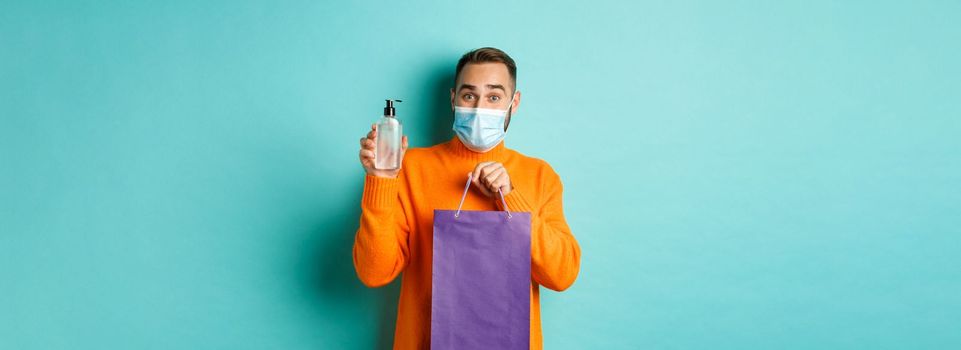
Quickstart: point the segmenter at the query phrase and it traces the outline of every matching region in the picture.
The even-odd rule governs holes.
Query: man
[[[354,265],[359,278],[369,288],[388,284],[403,271],[394,344],[394,349],[427,349],[430,344],[431,288],[433,210],[457,208],[468,173],[472,173],[471,191],[479,191],[481,195],[467,195],[463,210],[504,210],[499,197],[502,192],[509,210],[531,212],[531,349],[542,349],[539,297],[539,285],[560,292],[571,286],[579,271],[580,249],[565,220],[562,209],[562,185],[559,177],[545,161],[527,156],[505,147],[503,141],[512,115],[516,113],[521,101],[521,93],[516,90],[516,66],[512,58],[496,48],[482,48],[466,53],[456,65],[455,84],[450,93],[456,136],[447,142],[426,148],[407,149],[407,137],[402,140],[402,167],[396,170],[374,169],[375,127],[360,142],[360,161],[366,172],[360,227],[356,233],[353,251]]]

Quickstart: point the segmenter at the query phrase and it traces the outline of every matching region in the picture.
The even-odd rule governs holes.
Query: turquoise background
[[[413,146],[427,146],[451,138],[448,90],[457,58],[469,49],[489,45],[503,48],[517,60],[523,101],[507,136],[507,146],[548,161],[563,178],[566,216],[583,249],[581,275],[569,291],[542,293],[545,346],[549,349],[961,349],[961,52],[961,3],[953,1],[498,2],[416,2],[376,3],[211,1],[75,2],[3,1],[0,20],[0,349],[366,349],[390,347],[399,281],[382,289],[367,289],[355,278],[350,251],[358,221],[363,175],[356,142],[380,115],[384,98],[403,98],[398,111]]]

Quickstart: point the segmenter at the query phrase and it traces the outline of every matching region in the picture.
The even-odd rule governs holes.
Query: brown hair
[[[516,90],[516,65],[513,59],[506,53],[499,49],[491,47],[483,47],[468,52],[463,55],[458,62],[455,73],[454,82],[455,86],[460,73],[464,66],[469,63],[501,63],[506,66],[510,75],[512,82],[515,86]]]

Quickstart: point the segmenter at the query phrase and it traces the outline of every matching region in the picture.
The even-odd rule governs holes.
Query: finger
[[[496,186],[496,182],[497,177],[495,176],[496,177],[491,177],[485,178],[484,182],[486,183],[486,186],[488,190],[492,192],[496,192],[497,187]]]
[[[403,160],[405,155],[408,148],[408,140],[407,136],[402,136],[401,145],[401,153],[400,151],[401,162],[403,165]]]
[[[488,188],[492,188],[492,184],[495,179],[500,176],[501,172],[505,172],[503,168],[499,163],[494,163],[487,166],[482,170],[482,182],[486,184]]]
[[[362,166],[366,168],[372,168],[374,163],[374,158],[372,157],[368,157],[363,154],[363,150],[359,155]]]
[[[492,180],[496,179],[500,174],[500,172],[505,171],[503,167],[500,163],[493,163],[493,164],[486,166],[482,172],[482,175],[486,184],[490,184]]]
[[[488,184],[492,183],[493,180],[500,176],[500,174],[504,171],[502,167],[490,166],[485,169],[487,170],[484,176],[484,181]]]
[[[502,172],[498,172],[498,176],[489,182],[489,189],[493,192],[498,192],[501,188],[505,187],[508,181],[508,177],[506,172],[500,171]]]
[[[361,148],[364,149],[368,149],[372,150],[375,149],[376,143],[372,140],[368,139],[364,138],[365,139],[361,139]]]
[[[489,196],[489,193],[486,188],[486,184],[481,183],[481,179],[480,178],[476,176],[472,176],[471,179],[472,186],[478,189],[479,190],[485,195]]]
[[[476,187],[483,187],[483,184],[481,184],[479,179],[477,176],[473,176],[471,173],[470,181],[471,179],[471,184]]]
[[[371,130],[371,131],[367,133],[366,138],[369,139],[373,140],[376,139],[376,132],[375,130]]]
[[[360,154],[361,158],[368,159],[373,159],[375,158],[375,154],[374,151],[366,149],[364,149],[360,151]]]
[[[501,163],[495,162],[489,162],[489,164],[484,167],[486,169],[486,173],[487,172],[493,171],[499,168],[503,168],[503,166]]]
[[[484,167],[493,162],[481,162],[476,165],[474,169],[471,173],[472,175],[472,179],[477,180],[479,179],[481,175],[481,171]],[[475,182],[475,184],[479,184],[479,182]]]
[[[486,167],[482,172],[481,179],[481,183],[485,184],[484,185],[489,187],[492,180],[496,178],[497,174],[496,170],[492,171],[488,171]]]
[[[483,187],[480,187],[479,189],[485,197],[493,197],[494,194],[492,193],[487,189]]]
[[[484,196],[491,197],[493,194],[489,191],[487,187],[482,185],[475,186]]]

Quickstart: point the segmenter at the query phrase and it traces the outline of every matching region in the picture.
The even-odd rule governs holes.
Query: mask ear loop
[[[516,93],[516,89],[514,94],[512,94],[512,98],[510,103],[506,112],[506,116],[505,121],[504,130],[506,134],[506,132],[509,126],[510,121],[512,114],[513,104],[515,100]]]
[[[459,218],[460,213],[469,188],[472,181],[472,173],[469,173],[467,182],[466,182],[464,190],[457,210],[454,216],[455,218]],[[502,191],[498,188],[498,193],[502,202],[504,208],[508,215],[508,219],[512,219],[512,215],[508,208],[507,204]]]

